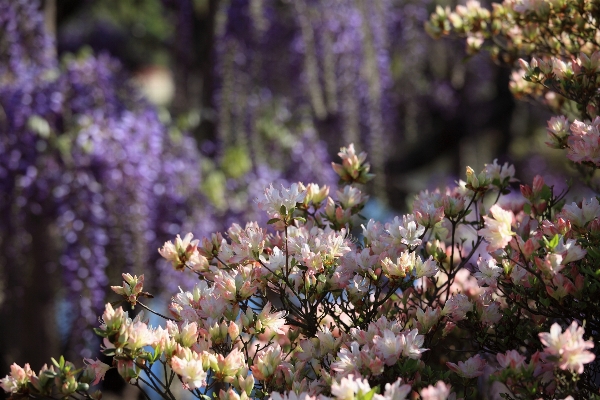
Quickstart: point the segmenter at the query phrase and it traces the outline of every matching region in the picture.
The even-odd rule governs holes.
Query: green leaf
[[[48,122],[44,118],[37,115],[33,115],[27,120],[27,125],[29,129],[43,138],[48,138],[51,133],[51,128]]]
[[[285,205],[281,205],[280,212],[281,215],[287,215],[287,213]]]
[[[317,275],[317,280],[323,283],[326,283],[327,280],[325,275],[324,274],[321,274]]]
[[[98,336],[103,337],[107,337],[109,333],[101,329],[97,328],[93,328],[93,330]]]
[[[271,218],[273,219],[269,219],[267,223],[268,224],[272,224],[277,222],[281,220],[278,218]]]
[[[300,270],[305,271],[309,270],[308,269],[308,267],[302,264],[298,264],[297,266]]]
[[[368,392],[363,394],[359,392],[358,396],[356,396],[356,399],[359,400],[371,400],[378,391],[378,387],[375,387]]]
[[[226,149],[222,159],[221,166],[223,171],[226,175],[235,179],[243,177],[252,167],[252,162],[250,157],[246,148],[242,146],[233,146]]]
[[[77,387],[77,390],[80,391],[88,391],[89,389],[89,385],[86,383],[79,383]]]
[[[548,242],[548,246],[552,249],[556,248],[556,247],[559,243],[559,235],[557,234]]]
[[[110,357],[115,355],[115,349],[113,348],[107,348],[102,351],[103,354]]]
[[[58,374],[54,371],[50,370],[46,370],[42,372],[42,375],[46,376],[48,378],[55,378],[57,375]]]
[[[544,185],[542,189],[540,197],[545,200],[549,201],[551,199],[552,193],[550,187],[546,185]]]

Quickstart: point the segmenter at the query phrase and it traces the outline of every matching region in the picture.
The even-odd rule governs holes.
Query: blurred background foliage
[[[12,362],[31,362],[34,369],[58,353],[90,356],[96,340],[86,334],[103,307],[109,283],[117,284],[120,272],[145,273],[151,292],[168,295],[187,283],[160,262],[154,249],[177,233],[194,232],[197,237],[225,230],[230,223],[264,219],[253,204],[268,183],[313,182],[332,185],[337,181],[329,165],[340,147],[354,141],[358,150],[367,151],[377,177],[368,189],[372,197],[369,213],[403,212],[416,192],[458,179],[468,164],[476,170],[495,158],[515,163],[523,181],[543,171],[549,184],[563,189],[568,172],[559,154],[548,154],[542,140],[547,112],[515,101],[509,91],[509,69],[492,64],[485,55],[467,56],[463,42],[428,38],[422,26],[437,4],[454,5],[450,0],[0,0],[0,212],[0,377]]]

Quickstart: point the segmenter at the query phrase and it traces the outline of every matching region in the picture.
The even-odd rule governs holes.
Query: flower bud
[[[532,201],[533,197],[533,192],[530,186],[528,185],[520,185],[520,189],[521,193],[527,200]]]
[[[120,376],[128,382],[132,379],[137,378],[139,372],[138,368],[132,360],[117,360],[117,370]]]
[[[240,331],[239,327],[235,322],[231,321],[228,328],[227,333],[228,331],[229,337],[233,340],[235,340],[239,335]]]

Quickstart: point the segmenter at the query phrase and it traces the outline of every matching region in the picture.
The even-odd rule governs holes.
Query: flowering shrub
[[[597,2],[588,0],[577,1],[555,0],[515,0],[493,5],[492,11],[482,7],[478,1],[468,1],[465,6],[457,6],[455,11],[438,6],[425,28],[435,37],[451,34],[466,37],[467,51],[472,54],[488,48],[492,58],[514,68],[510,88],[517,98],[528,98],[542,103],[555,113],[564,115],[551,118],[548,122],[548,143],[550,147],[567,150],[567,157],[582,174],[584,181],[598,190],[599,184],[593,175],[600,165],[600,135],[598,130],[600,107],[598,73],[600,69],[600,48],[598,41],[600,6]]]
[[[231,225],[226,234],[217,233],[198,241],[191,233],[167,243],[158,251],[175,269],[199,278],[194,288],[172,296],[164,326],[151,326],[141,313],[133,316],[108,302],[95,333],[103,339],[102,353],[113,357],[111,366],[87,358],[83,370],[60,358],[36,374],[29,365],[13,367],[0,386],[13,397],[100,397],[89,388],[100,382],[108,369],[113,368],[130,384],[172,400],[175,377],[197,398],[243,399],[248,398],[297,399],[435,399],[495,397],[530,399],[599,399],[600,365],[594,356],[599,347],[600,255],[600,204],[596,196],[566,205],[566,193],[557,193],[538,176],[511,195],[515,179],[514,167],[494,161],[479,172],[467,167],[466,179],[451,187],[418,193],[411,212],[386,223],[361,220],[360,213],[367,199],[360,186],[372,179],[365,155],[351,145],[339,152],[342,162],[332,167],[340,179],[340,188],[299,183],[287,187],[270,185],[256,202],[269,217],[268,224]],[[529,62],[521,62],[526,80],[539,86],[528,86],[527,95],[543,95],[543,101],[568,113],[549,122],[549,145],[567,150],[567,157],[581,170],[585,181],[593,187],[598,162],[598,115],[596,74],[598,55],[595,43],[597,9],[593,2],[508,1],[488,12],[473,1],[452,11],[438,8],[429,25],[430,32],[465,34],[472,52],[492,38],[491,51],[507,63],[516,60],[510,55],[536,56]],[[123,275],[124,284],[112,288],[125,302],[152,312],[144,302],[144,276]],[[563,98],[548,96],[549,89]]]
[[[600,205],[596,197],[565,206],[539,176],[532,185],[522,185],[519,201],[504,201],[515,179],[512,165],[487,164],[478,174],[467,168],[467,178],[453,187],[418,194],[412,212],[385,224],[371,220],[362,224],[360,240],[351,233],[360,223],[360,212],[367,199],[359,186],[371,178],[365,156],[350,145],[339,153],[343,163],[333,165],[342,185],[337,191],[311,183],[267,188],[257,204],[270,218],[267,226],[233,224],[228,230],[197,241],[191,233],[165,244],[158,252],[178,270],[195,275],[200,279],[191,291],[182,291],[171,298],[165,326],[150,326],[142,312],[133,317],[121,307],[107,303],[96,333],[103,338],[102,353],[113,357],[112,366],[88,359],[81,371],[62,359],[34,374],[30,367],[13,365],[11,374],[2,380],[1,387],[15,398],[22,396],[90,396],[89,387],[101,381],[108,368],[115,368],[125,380],[146,392],[152,389],[164,398],[175,398],[171,390],[175,377],[197,398],[209,398],[212,394],[224,399],[259,398],[420,399],[474,398],[483,393],[482,376],[502,383],[503,393],[520,398],[592,398],[598,395],[598,367],[592,350],[598,348],[598,263],[600,243]],[[123,275],[124,283],[111,288],[132,306],[144,307],[143,276]],[[160,378],[152,367],[155,363],[163,366],[166,376]],[[443,360],[433,349],[447,349]]]

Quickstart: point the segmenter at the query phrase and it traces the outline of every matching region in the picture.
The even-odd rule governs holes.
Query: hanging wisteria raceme
[[[319,177],[330,187],[334,187],[336,180],[336,176],[330,168],[325,168],[330,162],[329,156],[321,141],[319,141],[314,131],[308,129],[298,138],[293,138],[293,146],[289,149],[278,150],[279,156],[287,158],[278,160],[276,155],[266,160],[257,160],[254,167],[245,174],[243,178],[237,179],[227,179],[225,189],[228,194],[227,212],[219,220],[219,226],[229,226],[233,223],[239,223],[245,219],[252,221],[266,222],[268,218],[256,206],[248,207],[249,204],[256,203],[256,199],[260,198],[264,192],[264,187],[271,185],[277,186],[300,182],[311,182],[314,177]],[[268,161],[275,161],[276,167],[269,165]]]
[[[427,19],[431,4],[419,1],[303,0],[285,3],[268,0],[234,0],[219,3],[216,20],[215,101],[218,137],[225,143],[236,143],[251,148],[253,160],[269,160],[276,137],[265,133],[264,119],[283,107],[294,116],[287,126],[294,134],[296,124],[309,122],[331,149],[352,142],[369,151],[373,158],[374,190],[385,201],[383,186],[387,173],[394,175],[424,166],[431,156],[425,157],[423,149],[434,148],[434,157],[438,157],[451,148],[457,148],[461,138],[492,126],[507,137],[507,127],[498,126],[496,114],[510,112],[512,104],[500,104],[507,96],[498,96],[499,102],[492,101],[498,93],[494,85],[501,75],[483,57],[465,66],[463,46],[457,43],[450,52],[433,42],[422,26]],[[461,111],[477,107],[477,117],[470,122],[471,114]],[[408,148],[419,156],[409,160]],[[401,141],[408,146],[388,146]],[[406,183],[398,183],[405,190]]]
[[[50,46],[51,42],[44,34],[38,4],[2,1],[1,7],[4,24],[0,26],[0,37],[12,40],[24,49],[12,55],[10,75],[0,75],[0,116],[0,186],[3,193],[0,208],[4,217],[0,223],[3,254],[2,264],[8,298],[13,292],[22,297],[26,286],[17,270],[48,267],[32,265],[31,255],[45,238],[36,232],[54,232],[52,252],[42,261],[62,271],[71,324],[70,334],[74,351],[79,351],[88,339],[80,334],[87,324],[94,324],[104,303],[108,278],[126,267],[147,271],[155,265],[153,277],[177,282],[177,276],[162,267],[154,250],[168,237],[182,229],[192,229],[197,232],[215,229],[208,216],[192,211],[201,205],[199,156],[194,142],[181,133],[170,133],[153,107],[140,97],[121,72],[119,63],[107,56],[86,56],[65,58],[63,69],[58,70],[56,59],[45,57],[19,59],[18,54],[40,54],[51,51],[40,45]]]
[[[0,85],[20,78],[24,80],[34,78],[42,71],[56,63],[52,38],[44,33],[43,14],[39,12],[39,2],[24,0],[9,1],[4,0],[0,2],[0,29],[2,33],[0,40]]]
[[[297,137],[301,136],[302,126],[308,123],[317,129],[320,137],[331,142],[337,148],[342,141],[362,142],[374,154],[375,170],[382,173],[385,157],[385,141],[395,121],[393,103],[390,93],[392,84],[389,55],[387,49],[388,36],[386,18],[390,10],[389,1],[366,2],[350,0],[304,1],[283,4],[270,0],[234,0],[222,3],[217,13],[216,42],[216,67],[218,83],[215,100],[218,117],[218,137],[225,143],[248,143],[254,160],[269,160],[275,140],[260,122],[274,111],[283,109],[294,115],[287,127]]]

